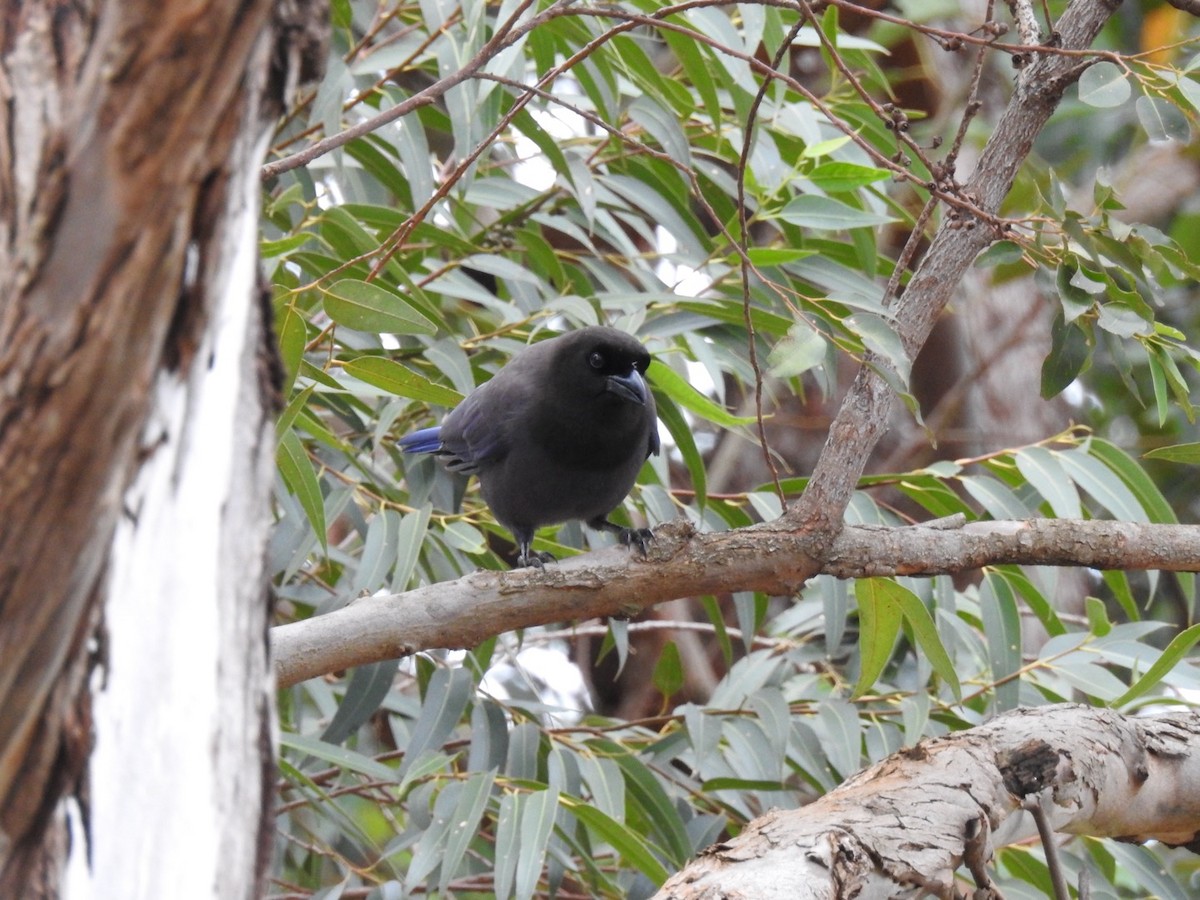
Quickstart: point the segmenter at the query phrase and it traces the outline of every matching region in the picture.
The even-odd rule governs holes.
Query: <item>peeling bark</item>
[[[991,887],[984,865],[997,848],[1037,833],[1024,804],[1037,801],[1056,831],[1140,842],[1159,840],[1172,845],[1195,845],[1200,819],[1200,713],[1186,712],[1153,718],[1136,718],[1080,705],[1059,705],[1012,711],[974,729],[921,742],[859,773],[803,809],[772,811],[750,823],[736,838],[711,846],[661,888],[658,900],[717,900],[752,896],[758,900],[851,897],[968,897],[972,890],[958,869],[966,863],[981,891]]]

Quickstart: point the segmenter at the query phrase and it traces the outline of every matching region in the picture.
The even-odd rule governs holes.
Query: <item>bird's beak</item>
[[[644,379],[636,369],[631,369],[627,375],[610,375],[606,381],[606,390],[614,393],[624,399],[640,405],[645,405],[647,398],[647,387]]]

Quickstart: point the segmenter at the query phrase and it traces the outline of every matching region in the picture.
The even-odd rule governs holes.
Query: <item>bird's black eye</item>
[[[603,369],[605,365],[605,358],[601,352],[593,351],[588,358],[589,365],[594,369]]]

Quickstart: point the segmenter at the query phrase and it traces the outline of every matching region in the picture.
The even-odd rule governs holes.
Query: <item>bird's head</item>
[[[568,364],[575,369],[573,377],[591,386],[587,392],[597,397],[610,396],[642,406],[646,405],[650,396],[644,374],[651,361],[651,357],[644,347],[633,337],[618,330],[604,327],[591,327],[575,333],[581,335],[577,348],[573,348],[568,357]]]
[[[650,355],[637,339],[619,330],[602,326],[589,326],[534,345],[516,360],[523,374],[536,380],[536,405],[530,432],[543,447],[551,447],[558,458],[568,459],[572,464],[592,469],[638,463],[659,450],[655,399],[644,376],[651,363]],[[503,371],[511,371],[514,362]]]

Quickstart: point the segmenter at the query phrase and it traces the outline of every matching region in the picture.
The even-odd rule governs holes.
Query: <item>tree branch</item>
[[[971,523],[959,528],[853,526],[845,528],[818,560],[823,541],[809,532],[785,530],[772,523],[727,532],[699,534],[682,520],[659,527],[648,560],[641,560],[622,549],[612,548],[572,558],[542,570],[482,571],[401,594],[366,597],[338,610],[272,629],[272,646],[279,687],[354,666],[436,648],[472,647],[491,635],[518,628],[629,613],[676,598],[738,590],[758,590],[781,595],[795,594],[807,579],[819,573],[844,578],[896,575],[931,576],[1002,564],[1087,566],[1102,569],[1153,569],[1200,572],[1200,526],[1156,525],[1090,520],[1032,519]]]
[[[1154,839],[1173,845],[1195,844],[1200,819],[1200,713],[1186,712],[1155,718],[1130,718],[1113,711],[1074,704],[1015,710],[974,729],[926,741],[888,757],[802,809],[770,812],[750,823],[735,839],[713,845],[662,887],[658,900],[691,900],[754,896],[760,900],[855,896],[961,896],[954,873],[965,861],[978,878],[988,876],[980,864],[1000,846],[1037,834],[1030,817],[1022,815],[1025,801],[1037,799],[1055,831],[1141,842]]]
[[[802,499],[787,513],[790,520],[829,537],[840,529],[844,512],[869,456],[886,429],[895,394],[880,370],[888,365],[887,361],[869,355],[831,425],[827,440]],[[1013,98],[984,149],[972,176],[961,194],[988,215],[996,215],[1034,141],[1065,92],[1083,70],[1078,59],[1047,52],[1021,70]],[[894,325],[912,361],[928,339],[937,319],[965,273],[979,253],[1000,236],[983,221],[965,221],[958,214],[946,216],[896,307]],[[1074,0],[1057,25],[1062,47],[1070,50],[1087,48],[1120,3],[1115,0]]]

